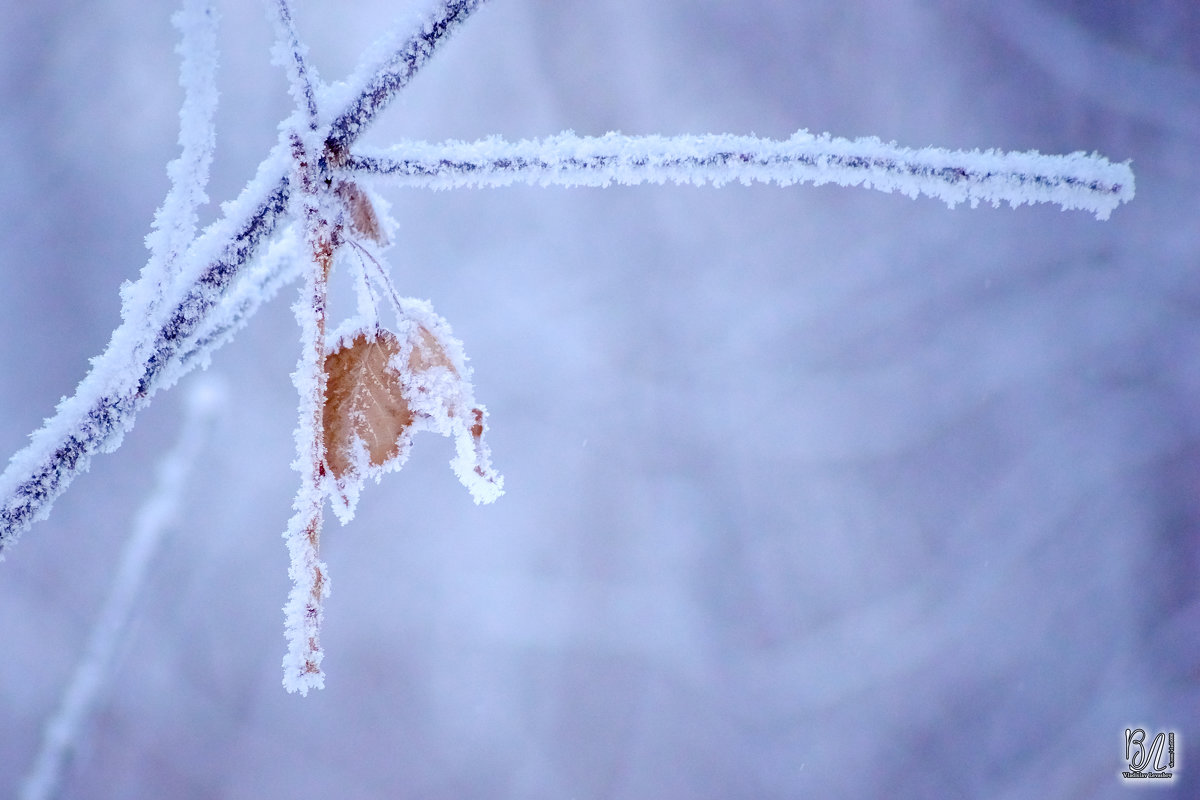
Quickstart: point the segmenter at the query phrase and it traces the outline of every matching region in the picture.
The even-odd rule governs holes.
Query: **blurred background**
[[[66,776],[63,796],[85,798],[461,798],[1123,798],[1124,729],[1177,732],[1177,780],[1155,796],[1196,796],[1200,766],[1200,226],[1200,8],[1193,1],[921,0],[682,2],[496,0],[477,14],[371,130],[369,142],[608,132],[874,135],[906,145],[1098,152],[1134,166],[1138,197],[1105,222],[1048,206],[970,210],[859,189],[755,186],[385,192],[400,227],[389,260],[400,292],[432,301],[467,347],[507,496],[477,508],[446,466],[453,444],[422,434],[404,471],[367,490],[351,526],[328,524],[322,548],[333,580],[323,637],[328,688],[302,699],[281,689],[282,608],[289,586],[282,534],[298,478],[292,470],[297,332],[289,286],[212,363],[230,395],[184,498],[181,518],[155,563],[116,674]],[[81,378],[119,320],[118,287],[145,263],[143,238],[167,188],[180,102],[170,3],[0,3],[0,423],[0,452],[13,453]],[[117,453],[100,457],[0,564],[0,796],[13,796],[95,622],[134,516],[177,432],[196,374],[154,401]],[[221,107],[210,197],[231,200],[272,145],[289,108],[284,77],[268,60],[272,29],[259,3],[222,2]],[[422,10],[419,1],[298,2],[298,25],[325,80],[344,77],[381,30]]]

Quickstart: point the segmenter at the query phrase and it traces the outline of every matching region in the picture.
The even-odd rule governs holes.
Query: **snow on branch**
[[[413,431],[431,430],[455,437],[457,454],[451,465],[478,502],[491,502],[504,491],[485,444],[486,408],[475,403],[462,347],[432,310],[400,299],[369,243],[386,246],[387,236],[370,196],[353,179],[365,173],[402,186],[441,188],[501,186],[517,183],[572,186],[651,183],[834,183],[937,198],[947,203],[1055,203],[1065,209],[1086,209],[1102,220],[1135,193],[1132,170],[1098,156],[906,149],[874,138],[847,140],[801,131],[782,141],[735,135],[578,137],[570,131],[544,140],[408,143],[380,152],[350,152],[354,141],[483,0],[440,0],[412,36],[385,36],[346,84],[321,85],[297,34],[289,0],[267,0],[276,24],[275,60],[286,68],[296,111],[281,127],[280,141],[221,219],[196,238],[196,210],[203,202],[214,143],[216,16],[208,0],[186,0],[174,20],[182,35],[180,157],[168,166],[172,186],[146,240],[152,254],[138,281],[122,288],[122,322],[84,380],[0,475],[0,558],[21,532],[49,512],[51,504],[96,453],[114,450],[152,396],[207,360],[283,285],[305,271],[305,285],[294,309],[301,327],[301,354],[293,378],[301,400],[294,466],[302,477],[286,532],[293,584],[285,610],[288,653],[284,660],[284,686],[301,694],[323,686],[320,628],[330,580],[319,551],[325,500],[330,499],[343,522],[351,516],[362,481],[402,465]],[[343,244],[359,253],[359,316],[345,322],[329,348],[326,339],[327,280]],[[66,717],[47,733],[48,780],[54,781],[75,734],[102,669],[89,661],[67,701]],[[380,326],[377,303],[381,297],[394,305],[399,334]],[[117,636],[106,615],[97,647],[110,649]],[[139,545],[136,568],[145,569],[145,547]],[[126,595],[137,582],[123,577],[119,583]],[[157,520],[166,512],[154,505],[147,514]]]
[[[1035,152],[953,151],[937,148],[909,149],[872,138],[849,140],[799,131],[786,141],[728,134],[668,137],[609,134],[599,137],[580,137],[568,132],[541,140],[506,141],[495,137],[472,142],[407,142],[376,153],[361,152],[346,161],[347,169],[389,176],[393,184],[428,188],[495,187],[521,183],[540,185],[591,186],[666,182],[721,185],[730,181],[778,183],[832,183],[938,198],[952,207],[962,202],[999,204],[1054,203],[1065,209],[1084,209],[1105,220],[1116,206],[1134,197],[1134,177],[1128,164],[1115,164],[1096,154],[1045,155]]]
[[[271,301],[285,285],[292,283],[302,274],[306,262],[299,254],[299,238],[294,225],[290,225],[271,240],[264,253],[255,258],[232,284],[169,365],[160,375],[160,388],[173,385],[197,367],[207,369],[214,352],[230,342],[262,305]]]
[[[172,185],[162,206],[156,213],[152,232],[146,239],[154,259],[171,262],[178,258],[195,237],[197,217],[196,210],[208,200],[205,190],[215,145],[214,116],[218,101],[216,82],[217,58],[216,40],[218,19],[215,11],[207,0],[187,0],[182,9],[171,18],[182,36],[176,51],[181,57],[179,84],[184,88],[184,101],[180,110],[179,157],[166,167]]]
[[[324,369],[328,282],[340,234],[339,227],[328,218],[321,204],[323,183],[320,178],[315,154],[306,150],[299,134],[293,131],[293,175],[298,191],[292,202],[302,223],[309,256],[304,287],[293,309],[301,330],[301,354],[292,377],[299,394],[299,420],[295,435],[298,455],[292,465],[301,475],[301,485],[293,504],[294,513],[284,534],[290,557],[289,575],[294,583],[285,608],[285,634],[290,646],[284,660],[284,687],[305,696],[310,688],[323,688],[324,675],[320,667],[323,656],[318,639],[323,615],[323,601],[330,593],[327,567],[319,558],[320,537],[322,533],[326,452],[321,431],[327,379]]]
[[[172,384],[198,366],[206,368],[213,352],[228,343],[259,309],[264,304],[273,299],[284,286],[294,281],[303,273],[306,262],[299,254],[299,238],[294,226],[290,226],[273,239],[266,252],[255,260],[229,289],[177,357],[176,361],[164,376],[164,382]]]
[[[539,141],[506,142],[493,138],[474,143],[406,144],[383,152],[352,155],[349,148],[394,95],[405,86],[439,46],[485,0],[441,0],[412,36],[386,36],[347,84],[318,88],[307,69],[286,0],[275,0],[285,58],[290,52],[294,90],[312,124],[322,104],[331,123],[312,132],[310,147],[322,170],[332,167],[383,175],[401,185],[441,188],[526,183],[593,186],[645,182],[721,183],[735,181],[838,183],[936,197],[950,204],[1049,202],[1090,211],[1102,220],[1135,193],[1129,164],[1114,164],[1099,156],[906,149],[874,139],[845,140],[799,132],[783,142],[742,136],[627,137],[614,134],[586,139],[567,133]],[[155,392],[171,385],[228,339],[263,300],[296,274],[283,263],[295,247],[295,239],[247,277],[243,274],[286,217],[293,213],[290,142],[281,140],[236,201],[223,206],[224,216],[193,241],[196,207],[203,202],[213,138],[211,121],[215,102],[215,15],[206,0],[188,0],[175,22],[183,34],[181,157],[169,167],[173,185],[148,241],[153,253],[138,283],[123,290],[123,322],[72,397],[62,403],[0,475],[0,556],[32,522],[45,516],[54,500],[97,452],[113,451]]]
[[[143,275],[143,280],[163,288],[164,311],[156,315],[129,313],[72,397],[63,401],[27,446],[15,454],[0,477],[0,557],[33,522],[46,517],[53,502],[79,473],[86,471],[94,454],[115,450],[155,391],[169,387],[188,370],[181,367],[181,356],[208,352],[196,347],[196,337],[214,332],[208,318],[220,305],[225,292],[271,236],[289,209],[288,150],[285,142],[266,159],[239,198],[223,208],[224,216],[180,255],[179,277],[173,281],[161,275]],[[444,2],[408,39],[392,36],[387,41],[394,51],[373,67],[361,70],[353,85],[361,88],[340,107],[329,142],[345,151],[389,101],[427,61],[437,47],[483,0]],[[203,363],[204,358],[194,358],[188,364]],[[207,46],[215,55],[215,42]],[[211,341],[224,342],[221,335]]]

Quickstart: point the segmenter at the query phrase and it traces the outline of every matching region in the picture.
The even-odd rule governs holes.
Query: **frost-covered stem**
[[[277,39],[274,51],[275,61],[285,66],[289,79],[290,92],[298,108],[302,109],[306,112],[309,129],[315,131],[319,125],[319,115],[314,84],[316,76],[310,75],[310,68],[307,62],[307,47],[300,42],[288,0],[271,0],[270,6],[274,13],[274,19],[277,29]]]
[[[209,200],[205,192],[215,145],[214,117],[218,101],[216,82],[217,58],[217,15],[208,0],[185,0],[182,9],[171,18],[182,37],[176,51],[181,57],[179,82],[184,91],[184,100],[180,110],[179,157],[166,166],[171,185],[162,206],[156,212],[151,233],[145,238],[152,257],[143,272],[143,282],[149,281],[160,286],[160,291],[139,293],[149,300],[157,300],[179,271],[177,261],[195,237],[198,208]]]
[[[671,137],[609,135],[582,138],[569,132],[541,140],[505,141],[495,137],[471,143],[452,141],[436,144],[410,141],[376,153],[359,153],[346,160],[346,169],[388,176],[391,184],[431,188],[494,187],[521,183],[541,185],[584,186],[667,182],[720,185],[729,182],[832,183],[938,198],[952,207],[959,203],[1056,203],[1064,209],[1084,209],[1104,220],[1118,204],[1134,197],[1134,176],[1128,164],[1115,164],[1096,154],[1045,155],[1035,152],[953,151],[937,148],[909,149],[872,138],[849,140],[799,131],[785,141],[727,134]]]
[[[323,688],[324,676],[320,666],[323,656],[319,641],[323,599],[330,593],[326,565],[318,558],[325,496],[325,448],[322,416],[325,403],[327,377],[324,369],[328,279],[339,237],[336,221],[330,220],[321,202],[325,194],[315,158],[298,134],[293,134],[293,154],[300,193],[299,205],[312,258],[302,294],[294,309],[301,331],[302,350],[293,379],[299,395],[299,419],[296,431],[297,458],[293,465],[302,478],[293,506],[295,512],[284,534],[290,557],[289,575],[294,583],[284,610],[288,652],[283,661],[285,689],[306,695],[310,688]]]
[[[128,628],[130,618],[145,584],[146,575],[165,535],[178,517],[180,500],[214,417],[224,402],[224,388],[209,378],[194,386],[187,396],[186,411],[179,440],[158,466],[156,484],[136,515],[133,528],[121,555],[108,597],[90,637],[84,654],[63,694],[57,711],[44,728],[40,750],[22,786],[21,797],[25,800],[48,800],[58,795],[63,777],[74,750],[116,666],[116,654]]]
[[[294,513],[284,534],[290,558],[289,576],[293,583],[285,609],[285,634],[288,641],[288,652],[283,661],[284,673],[283,684],[288,691],[306,695],[310,688],[323,688],[324,676],[320,666],[323,656],[319,641],[320,626],[323,618],[322,603],[330,592],[326,566],[319,558],[320,535],[323,525],[324,486],[324,446],[321,418],[325,394],[324,349],[325,327],[324,308],[333,250],[327,240],[314,242],[313,259],[301,299],[294,308],[302,329],[303,349],[293,378],[299,392],[299,422],[296,432],[297,458],[293,465],[301,475],[301,484],[293,505]]]
[[[273,233],[288,207],[290,188],[285,168],[272,156],[261,167],[258,175],[226,212],[180,259],[187,264],[186,287],[176,291],[163,315],[151,319],[132,317],[121,326],[72,397],[61,403],[46,424],[32,435],[30,443],[13,456],[0,478],[0,559],[25,529],[48,514],[51,505],[77,475],[87,469],[94,454],[115,450],[156,389],[167,388],[186,373],[179,360],[182,353],[196,353],[193,336],[214,329],[210,318],[225,291]],[[447,34],[481,3],[447,3],[410,38],[394,42],[394,52],[355,80],[360,89],[338,114],[336,146],[347,149],[394,94],[406,84]],[[191,366],[204,360],[192,359]]]

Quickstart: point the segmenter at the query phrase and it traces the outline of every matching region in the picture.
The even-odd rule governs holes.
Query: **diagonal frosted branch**
[[[0,559],[23,530],[48,514],[51,505],[77,475],[88,469],[93,454],[114,451],[157,389],[167,388],[186,372],[180,358],[187,356],[192,367],[205,359],[189,357],[197,353],[195,338],[214,332],[207,322],[229,287],[273,234],[289,208],[286,150],[275,149],[237,200],[225,207],[225,214],[181,255],[179,290],[173,291],[160,315],[127,317],[77,389],[32,436],[29,444],[13,456],[0,478]],[[427,60],[436,48],[483,0],[471,2],[445,2],[407,39],[392,36],[393,54],[361,72],[352,85],[360,88],[340,105],[331,142],[346,149]]]
[[[283,287],[301,276],[306,262],[299,249],[298,235],[293,224],[274,238],[265,252],[248,267],[221,299],[218,305],[206,318],[202,326],[194,333],[187,346],[180,352],[172,366],[163,377],[165,383],[172,384],[198,366],[206,369],[213,353],[232,340],[261,306],[273,299]]]
[[[428,188],[495,187],[521,183],[538,185],[587,186],[665,182],[720,185],[729,182],[840,184],[938,198],[952,207],[964,201],[974,207],[981,201],[993,204],[1055,203],[1065,209],[1084,209],[1105,220],[1116,206],[1134,196],[1134,176],[1128,164],[1115,164],[1096,154],[1044,155],[1036,152],[954,151],[937,148],[909,149],[872,138],[849,140],[800,131],[784,141],[732,135],[676,136],[628,136],[612,133],[599,137],[580,137],[568,132],[540,140],[505,141],[494,137],[470,143],[455,141],[441,143],[407,142],[379,152],[363,152],[347,160],[348,169],[385,175],[395,184]]]
[[[447,37],[458,29],[467,18],[487,0],[442,0],[424,21],[418,34],[403,41],[386,36],[374,49],[386,54],[376,59],[368,59],[367,64],[374,64],[359,70],[349,81],[356,98],[332,123],[326,143],[327,148],[334,153],[347,154],[350,146],[396,95],[424,65]]]
[[[13,456],[0,478],[0,556],[31,523],[48,515],[52,503],[78,474],[86,470],[94,453],[114,451],[156,390],[167,387],[183,373],[173,368],[181,351],[220,300],[223,291],[273,231],[287,208],[287,182],[281,178],[278,185],[255,183],[231,207],[228,216],[217,223],[189,249],[184,259],[196,268],[185,291],[169,308],[160,326],[157,316],[149,321],[154,327],[146,330],[147,319],[130,317],[115,331],[104,353],[93,361],[92,368],[71,397],[60,403],[54,415],[30,437],[32,442]]]

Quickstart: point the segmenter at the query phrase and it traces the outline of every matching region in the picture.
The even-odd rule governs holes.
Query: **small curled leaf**
[[[381,246],[388,245],[388,239],[377,213],[367,193],[352,181],[343,181],[338,184],[335,190],[349,212],[350,227],[355,232]]]

